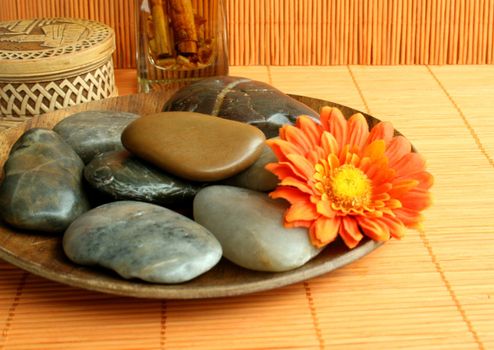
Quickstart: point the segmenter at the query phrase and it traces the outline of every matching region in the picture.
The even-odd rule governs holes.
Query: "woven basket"
[[[40,19],[0,22],[0,127],[10,127],[14,123],[39,114],[117,95],[114,78],[114,69],[111,55],[115,49],[114,32],[109,26],[93,21],[65,18]]]

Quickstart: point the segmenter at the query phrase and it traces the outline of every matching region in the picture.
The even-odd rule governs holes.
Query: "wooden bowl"
[[[314,259],[298,269],[281,273],[270,273],[251,271],[235,265],[224,259],[210,271],[189,282],[175,285],[152,284],[137,280],[125,280],[112,271],[97,267],[82,267],[71,262],[64,254],[62,247],[62,237],[35,232],[26,232],[14,229],[0,222],[0,257],[10,263],[42,277],[73,286],[101,292],[132,297],[182,299],[221,297],[238,295],[271,289],[302,281],[334,270],[360,258],[377,248],[380,244],[370,240],[363,241],[356,249],[348,250],[340,241],[332,244]],[[111,110],[131,112],[143,115],[160,111],[163,104],[173,91],[161,91],[148,94],[141,94],[112,98],[76,106],[35,117],[19,126],[0,133],[0,165],[2,169],[12,145],[26,130],[35,127],[51,128],[62,119],[74,113],[87,110]],[[300,96],[292,96],[316,110],[327,105],[339,107],[346,116],[359,112],[350,108],[326,101]],[[372,127],[378,120],[363,113]]]

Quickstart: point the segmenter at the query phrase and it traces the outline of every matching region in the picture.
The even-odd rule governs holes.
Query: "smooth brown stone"
[[[170,173],[183,178],[196,181],[215,181],[225,179],[238,173],[250,166],[257,160],[261,153],[265,139],[264,135],[259,129],[247,124],[193,112],[162,112],[139,118],[130,124],[124,131],[122,135],[122,143],[130,152],[152,163]]]

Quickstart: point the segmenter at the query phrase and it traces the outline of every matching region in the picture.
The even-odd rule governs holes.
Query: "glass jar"
[[[227,42],[226,20],[224,4],[222,0],[135,0],[137,11],[137,60],[138,82],[139,92],[146,92],[172,85],[185,85],[196,80],[206,77],[228,74]]]

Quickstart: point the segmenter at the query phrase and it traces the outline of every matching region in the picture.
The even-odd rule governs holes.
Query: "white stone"
[[[205,227],[216,236],[223,248],[223,256],[233,262],[243,267],[254,270],[275,272],[291,270],[301,266],[319,253],[320,249],[313,246],[310,242],[307,229],[303,228],[284,228],[282,221],[283,215],[288,205],[284,200],[273,200],[265,194],[245,189],[228,186],[211,186],[199,191],[194,200],[194,220]]]

